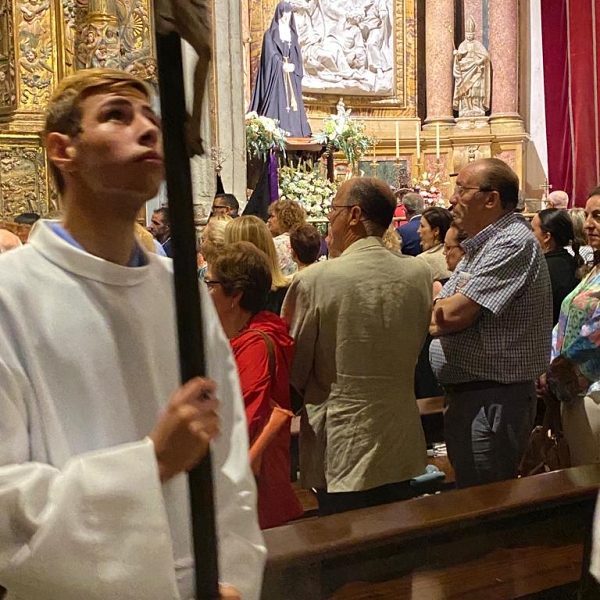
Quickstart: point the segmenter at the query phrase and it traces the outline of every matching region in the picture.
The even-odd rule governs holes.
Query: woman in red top
[[[230,341],[238,369],[248,424],[249,438],[251,446],[266,424],[272,412],[271,398],[283,409],[290,410],[289,373],[294,351],[294,344],[284,320],[269,311],[262,310],[271,286],[271,276],[267,256],[250,242],[236,242],[224,247],[209,266],[205,279],[224,330]],[[265,450],[259,463],[253,465],[257,477],[259,522],[262,529],[281,525],[302,515],[303,510],[290,484],[290,424],[281,429]],[[269,343],[272,348],[274,361],[270,364]],[[274,368],[274,379],[270,377]]]

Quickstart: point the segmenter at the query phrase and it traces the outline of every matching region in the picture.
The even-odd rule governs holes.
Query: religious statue
[[[466,28],[466,38],[454,52],[453,74],[455,79],[455,85],[453,103],[453,108],[458,111],[459,117],[482,117],[490,107],[491,81],[491,66],[490,55],[482,43],[475,39],[475,21],[469,17]]]
[[[351,109],[345,109],[345,103],[341,97],[336,106],[337,115],[332,118],[335,120],[336,125],[335,129],[337,134],[340,135],[342,134],[344,130],[351,113]]]
[[[368,0],[365,5],[365,18],[362,24],[363,35],[366,41],[369,71],[380,74],[393,68],[392,55],[389,46],[391,38],[392,26],[388,3],[384,0]]]
[[[277,5],[271,25],[264,34],[260,62],[249,110],[257,112],[259,116],[265,116],[279,120],[281,128],[286,131],[293,137],[309,137],[311,132],[303,102],[301,89],[303,74],[302,57],[292,7],[289,2],[281,2]]]

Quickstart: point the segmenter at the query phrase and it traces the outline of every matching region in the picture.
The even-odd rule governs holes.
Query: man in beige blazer
[[[415,365],[429,325],[432,297],[431,271],[422,261],[387,250],[380,239],[394,216],[395,200],[386,183],[374,178],[354,178],[341,185],[329,213],[331,249],[342,253],[339,258],[314,265],[295,276],[283,305],[283,316],[288,319],[297,346],[292,371],[292,383],[304,396],[305,409],[302,414],[300,440],[300,466],[302,487],[317,489],[321,514],[328,514],[402,499],[413,496],[408,480],[424,473],[427,462],[425,441],[413,390]]]

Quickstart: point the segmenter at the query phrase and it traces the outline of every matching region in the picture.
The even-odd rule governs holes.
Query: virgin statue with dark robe
[[[303,102],[301,90],[303,75],[302,57],[292,7],[289,2],[281,2],[277,5],[271,25],[264,35],[261,56],[255,85],[249,111],[256,111],[258,115],[278,119],[282,129],[288,132],[291,137],[309,137],[311,132]]]

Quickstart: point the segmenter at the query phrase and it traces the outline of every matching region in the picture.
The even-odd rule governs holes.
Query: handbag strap
[[[277,408],[278,409],[283,410],[278,403],[274,400],[272,392],[273,384],[275,380],[276,370],[276,359],[273,341],[269,335],[260,329],[253,330],[260,334],[263,338],[267,347],[269,368],[269,386],[271,390],[270,398],[273,409]]]
[[[270,383],[271,389],[275,380],[276,368],[276,358],[274,345],[270,335],[259,329],[251,330],[261,335],[263,338],[267,347],[268,355]],[[283,408],[277,403],[271,393],[271,401],[272,407],[285,413],[292,417],[296,416],[293,411],[290,411]]]
[[[562,434],[561,404],[550,392],[545,399],[545,412],[543,420],[543,427],[546,432],[550,431],[552,435]]]
[[[264,340],[267,347],[269,368],[269,374],[271,383],[275,379],[276,363],[275,351],[273,343],[269,335],[263,331],[259,329],[254,329],[254,331],[262,336]]]

